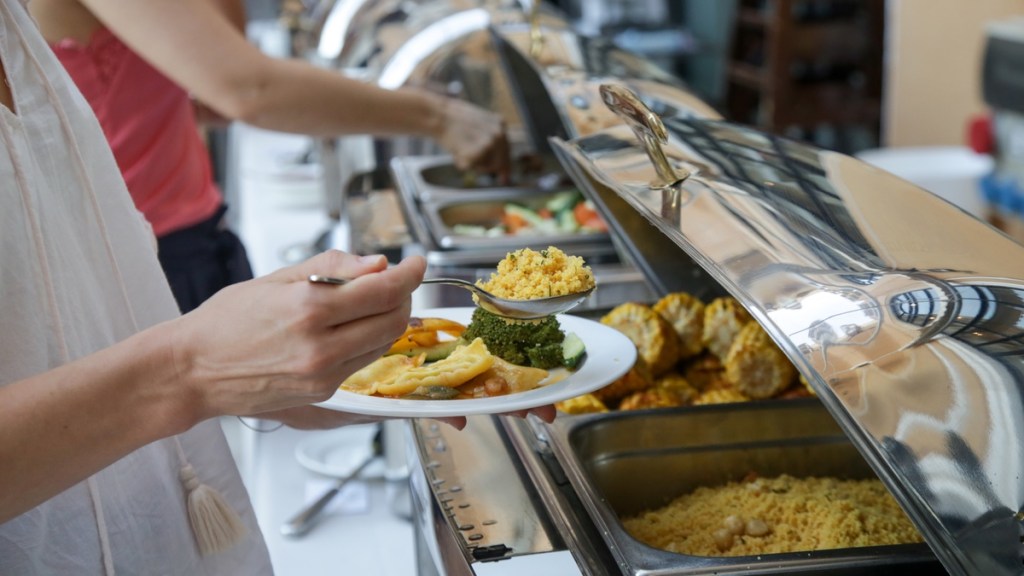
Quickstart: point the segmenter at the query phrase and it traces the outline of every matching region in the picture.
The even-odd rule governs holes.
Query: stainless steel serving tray
[[[484,247],[489,248],[516,249],[524,247],[539,249],[555,246],[572,251],[578,245],[601,245],[611,247],[609,235],[605,232],[593,231],[584,231],[568,233],[558,232],[524,232],[490,237],[461,233],[456,227],[460,225],[492,228],[500,225],[502,216],[509,204],[519,205],[536,212],[552,197],[554,193],[533,193],[526,195],[517,191],[478,192],[468,198],[422,203],[421,208],[436,242],[443,248],[462,250]]]
[[[542,194],[562,189],[575,189],[576,185],[565,175],[564,170],[554,157],[536,157],[533,167],[526,167],[522,159],[514,160],[509,184],[505,184],[488,175],[478,175],[467,178],[466,172],[458,169],[453,165],[451,157],[446,155],[425,155],[394,158],[391,162],[391,170],[395,180],[401,188],[407,190],[420,202],[449,201],[471,198],[478,193],[507,193],[523,195]]]
[[[925,544],[836,549],[753,556],[719,557],[692,556],[655,549],[635,539],[625,530],[621,519],[660,507],[700,486],[713,486],[739,480],[751,472],[767,477],[785,473],[796,477],[827,476],[848,479],[875,478],[872,470],[826,410],[814,399],[768,401],[567,417],[562,415],[550,425],[540,425],[559,463],[624,574],[638,575],[779,574],[941,574],[943,569]]]
[[[553,193],[533,187],[502,187],[467,190],[452,187],[451,179],[458,171],[435,160],[420,163],[413,157],[400,157],[392,160],[391,164],[393,177],[403,203],[407,219],[416,237],[428,250],[460,253],[461,257],[492,266],[506,255],[509,250],[526,247],[541,249],[554,245],[565,248],[595,264],[617,259],[609,234],[604,232],[559,233],[546,234],[519,234],[485,237],[457,233],[454,226],[461,224],[492,226],[498,224],[506,203],[512,202],[524,204],[543,202]],[[427,179],[436,179],[445,185],[430,184]]]

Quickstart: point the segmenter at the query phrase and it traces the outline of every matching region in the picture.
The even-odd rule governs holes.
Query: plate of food
[[[618,330],[586,318],[563,314],[532,320],[509,320],[477,307],[421,309],[413,313],[408,328],[385,355],[360,370],[341,383],[337,392],[320,406],[337,410],[385,417],[444,417],[514,412],[552,404],[587,393],[613,382],[633,366],[637,352],[634,342]],[[538,252],[527,248],[510,253],[483,287],[504,298],[544,297],[593,287],[593,276],[579,257],[570,257],[553,247]]]

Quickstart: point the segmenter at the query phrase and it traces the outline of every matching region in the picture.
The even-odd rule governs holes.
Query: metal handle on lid
[[[533,0],[529,13],[530,35],[529,54],[532,58],[537,59],[543,47],[544,41],[543,32],[540,25],[540,8],[541,0]]]
[[[668,133],[660,117],[648,108],[634,93],[624,86],[612,84],[602,84],[599,90],[603,101],[609,109],[623,119],[643,145],[661,181],[658,187],[670,187],[686,179],[690,174],[686,170],[674,168],[669,162],[661,146],[668,141]]]

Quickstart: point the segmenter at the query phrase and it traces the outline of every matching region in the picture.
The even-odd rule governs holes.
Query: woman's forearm
[[[41,374],[0,387],[0,523],[31,508],[148,443],[186,431],[197,423],[221,415],[261,414],[326,401],[337,389],[338,383],[385,351],[407,326],[413,291],[422,280],[426,262],[411,257],[391,267],[382,256],[355,257],[332,249],[295,266],[282,269],[260,278],[226,287],[190,313],[152,327],[103,350]],[[346,286],[327,290],[306,280],[313,273],[352,278]]]
[[[182,393],[182,387],[174,385],[176,369],[164,337],[165,324],[133,336],[112,347],[52,370],[0,388],[0,523],[26,511],[110,464],[135,449],[163,437],[185,431],[201,419],[199,402]]]
[[[437,138],[443,130],[442,99],[425,91],[409,90],[391,91],[346,77],[334,71],[320,69],[299,61],[267,59],[265,72],[239,79],[244,85],[228,92],[223,99],[230,108],[222,111],[239,120],[265,129],[325,136],[344,134],[370,134],[382,136],[404,134]]]
[[[117,0],[82,0],[92,13],[135,51],[202,102],[228,118],[241,120],[268,129],[315,135],[366,133],[378,135],[404,134],[437,137],[443,129],[443,109],[440,97],[424,92],[387,90],[345,77],[337,71],[319,68],[303,61],[271,58],[249,42],[209,0],[138,0],[128,3]]]

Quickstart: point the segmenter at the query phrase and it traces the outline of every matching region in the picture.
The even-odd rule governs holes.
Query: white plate
[[[349,474],[371,453],[373,436],[379,428],[376,424],[364,424],[347,426],[332,430],[311,432],[296,445],[295,455],[298,462],[311,471],[328,476],[341,477]],[[359,478],[378,478],[384,475],[385,467],[384,458],[377,458],[360,473]]]
[[[483,414],[494,414],[533,408],[551,404],[590,392],[609,384],[631,368],[636,358],[636,347],[627,337],[617,330],[594,321],[571,315],[558,315],[558,320],[563,331],[576,333],[584,342],[586,355],[582,366],[560,381],[528,391],[495,397],[452,400],[413,400],[370,396],[339,390],[330,399],[319,405],[330,409],[378,416],[431,418]],[[469,325],[474,307],[427,309],[413,312],[413,316],[445,318]]]

